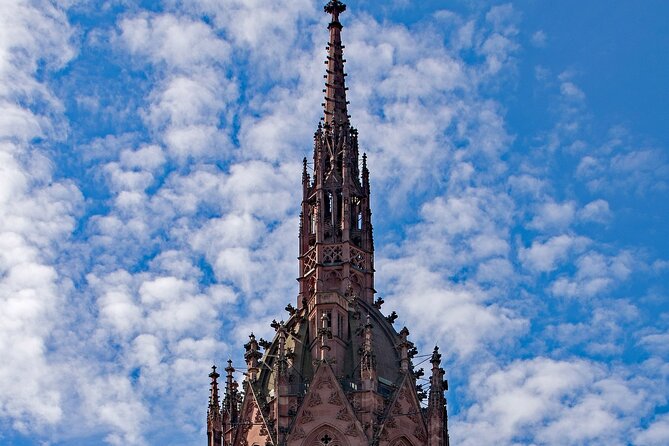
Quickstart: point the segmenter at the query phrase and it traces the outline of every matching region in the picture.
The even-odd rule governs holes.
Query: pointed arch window
[[[334,204],[334,198],[332,193],[328,192],[326,196],[325,217],[326,221],[329,221],[332,225],[334,218],[333,212]]]
[[[326,319],[326,327],[331,330],[332,328],[332,311],[330,310],[324,310],[322,313],[322,317],[323,315]]]
[[[307,438],[307,441],[303,444],[310,446],[349,446],[349,443],[345,440],[343,436],[334,429],[327,426],[326,427],[319,429]]]
[[[413,446],[411,442],[405,437],[403,437],[393,441],[391,444],[393,446]]]
[[[309,231],[312,235],[316,233],[316,220],[317,222],[316,215],[316,211],[315,207],[311,207],[309,218]]]
[[[342,211],[342,207],[343,201],[342,194],[341,192],[337,192],[336,197],[336,217],[333,217],[333,226],[335,226],[335,221],[341,221]]]
[[[360,198],[353,196],[351,202],[351,227],[357,230],[362,230],[363,221],[362,204]]]

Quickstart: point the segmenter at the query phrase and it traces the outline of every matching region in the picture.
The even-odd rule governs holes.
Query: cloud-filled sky
[[[203,445],[209,367],[230,358],[241,364],[242,343],[250,332],[270,337],[269,320],[282,317],[285,304],[295,302],[301,158],[312,154],[312,136],[321,114],[327,18],[321,0],[105,0],[7,0],[0,2],[0,443],[4,445]],[[351,118],[369,157],[376,243],[377,288],[387,314],[394,309],[423,353],[439,343],[449,381],[449,427],[453,445],[557,445],[616,444],[648,446],[669,444],[669,58],[668,3],[662,0],[626,1],[351,0],[343,17]]]

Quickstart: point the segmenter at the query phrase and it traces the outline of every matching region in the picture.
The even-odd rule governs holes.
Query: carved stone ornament
[[[401,414],[402,412],[402,407],[398,399],[393,406],[391,413],[395,415]]]
[[[306,424],[314,420],[313,414],[308,410],[304,410],[301,417],[300,424]]]
[[[399,399],[400,400],[410,401],[409,400],[407,393],[406,388],[403,388],[400,390]]]
[[[316,388],[320,390],[324,387],[326,387],[329,389],[333,389],[333,386],[330,380],[326,377],[321,377],[318,381],[316,385]]]
[[[358,435],[358,431],[356,428],[355,423],[350,423],[347,428],[345,432],[346,435],[348,436],[357,437]]]
[[[336,420],[337,419],[345,421],[350,421],[353,419],[352,418],[348,411],[344,408],[343,408],[339,410],[336,416]]]
[[[260,410],[258,409],[255,413],[254,422],[257,423],[261,423],[263,422],[263,418]]]
[[[419,425],[416,428],[413,435],[420,441],[422,442],[426,442],[427,440],[427,436],[425,431],[423,427]]]
[[[342,406],[343,404],[341,399],[339,393],[335,391],[335,392],[332,393],[329,398],[328,403],[333,405]]]
[[[241,427],[242,437],[245,438],[247,433],[250,431],[252,425],[250,421],[249,422],[248,420],[243,422]]]
[[[322,402],[320,394],[316,393],[313,393],[310,398],[308,403],[308,407],[314,407],[320,405]]]
[[[306,437],[306,434],[302,428],[298,426],[296,426],[294,431],[291,435],[291,439],[300,439]]]

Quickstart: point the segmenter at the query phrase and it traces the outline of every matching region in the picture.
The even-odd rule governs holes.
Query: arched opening
[[[334,206],[333,200],[334,202],[332,193],[328,192],[326,196],[325,216],[325,220],[331,223],[332,225],[333,215],[333,204]]]
[[[334,221],[333,219],[333,227],[334,227],[336,223],[338,225],[341,220],[342,216],[342,206],[343,202],[342,193],[337,191],[336,196],[336,216]]]
[[[413,444],[408,438],[404,437],[401,437],[394,440],[390,443],[390,446],[413,446]]]
[[[313,235],[314,234],[316,233],[316,224],[317,220],[316,215],[316,208],[312,206],[310,211],[309,218],[309,233]]]
[[[310,435],[307,438],[302,444],[302,446],[349,446],[348,442],[342,434],[336,429],[330,426],[326,425],[317,429]]]

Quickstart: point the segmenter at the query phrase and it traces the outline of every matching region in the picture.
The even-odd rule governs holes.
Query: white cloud
[[[519,257],[525,267],[537,272],[549,272],[559,267],[561,263],[566,261],[573,252],[578,252],[583,249],[589,244],[590,240],[583,237],[578,237],[564,234],[552,237],[544,242],[538,240],[534,240],[529,248],[520,248],[519,253]]]
[[[599,147],[582,156],[575,171],[577,178],[585,183],[590,190],[604,196],[615,194],[626,196],[630,195],[638,197],[646,196],[650,193],[664,193],[669,187],[669,163],[665,153],[662,149],[650,146],[639,145],[639,141],[630,135],[628,130],[618,127],[613,127],[610,132],[608,140]]]
[[[659,446],[667,444],[669,441],[669,414],[664,414],[656,417],[656,419],[645,429],[637,433],[634,438],[635,445],[643,446]]]
[[[0,420],[31,436],[98,438],[110,444],[153,444],[153,432],[178,432],[191,439],[201,435],[202,382],[212,361],[239,354],[240,341],[250,330],[270,332],[267,324],[294,295],[300,157],[311,150],[310,138],[320,114],[326,17],[310,1],[167,1],[161,13],[132,10],[121,15],[110,43],[99,37],[106,33],[80,22],[87,43],[111,54],[122,71],[141,71],[149,88],[137,111],[139,131],[98,138],[71,156],[87,165],[86,173],[72,172],[73,182],[54,176],[54,162],[32,138],[60,139],[68,129],[58,100],[34,74],[62,66],[76,53],[65,13],[48,2],[0,5],[0,67],[0,131],[6,138],[0,145],[0,352],[13,367],[0,367]],[[461,361],[447,372],[463,382],[456,389],[461,413],[451,413],[451,433],[461,444],[555,444],[616,443],[624,432],[634,432],[638,444],[660,444],[667,426],[662,416],[639,429],[654,402],[639,404],[658,370],[665,370],[662,330],[633,335],[653,356],[642,371],[628,365],[616,370],[582,359],[512,359],[536,353],[534,344],[560,343],[551,352],[559,355],[582,349],[590,357],[617,357],[626,331],[643,313],[624,300],[606,301],[604,292],[630,277],[636,266],[631,253],[604,247],[574,222],[608,222],[614,219],[605,190],[614,172],[636,187],[651,177],[641,190],[661,190],[666,166],[658,149],[623,150],[614,144],[596,149],[567,137],[578,135],[584,94],[567,74],[557,80],[567,116],[538,156],[551,156],[561,147],[571,156],[582,156],[575,178],[601,193],[583,202],[569,190],[556,199],[549,164],[536,167],[506,151],[515,139],[506,129],[504,105],[489,98],[514,73],[521,15],[508,4],[492,8],[483,20],[443,11],[417,28],[380,22],[367,15],[348,15],[345,23],[352,121],[360,129],[361,149],[370,153],[376,225],[396,227],[399,235],[390,241],[377,231],[377,282],[388,311],[397,309],[419,346],[438,341],[448,357]],[[572,321],[558,314],[550,327],[542,328],[540,299],[549,308],[564,296],[591,296],[592,318]],[[541,231],[525,248],[511,242],[521,227]],[[88,114],[100,106],[93,94],[75,99]],[[93,191],[85,203],[75,184]],[[632,370],[648,381],[645,387],[630,378]]]
[[[571,201],[566,201],[568,202],[560,203],[550,202],[542,204],[538,207],[537,213],[528,226],[532,228],[544,231],[558,229],[564,229],[570,226],[575,216],[576,211],[576,207],[575,203]]]
[[[578,216],[581,220],[602,223],[606,223],[611,219],[612,215],[607,200],[599,199],[591,202],[586,205],[580,210],[578,212]]]
[[[669,354],[669,333],[657,333],[653,334],[649,334],[644,336],[640,339],[639,344],[647,350],[653,353],[657,354],[661,356],[665,356]]]
[[[203,64],[228,62],[231,50],[228,43],[217,37],[213,30],[203,22],[168,14],[152,15],[145,13],[141,13],[137,16],[123,19],[119,24],[120,32],[119,37],[128,48],[131,53],[145,58],[153,63],[164,63],[174,68],[188,72],[194,71]]]
[[[623,281],[631,274],[634,264],[631,254],[627,252],[622,252],[615,256],[607,256],[597,252],[591,251],[580,256],[576,262],[577,271],[572,277],[559,277],[551,286],[551,291],[558,296],[573,297],[590,297],[599,294],[610,287],[615,283]]]
[[[463,361],[471,360],[472,356],[481,354],[489,349],[498,348],[513,343],[515,337],[523,333],[527,328],[527,322],[510,310],[491,302],[485,291],[472,285],[457,285],[448,283],[437,273],[428,271],[426,267],[415,265],[413,259],[383,261],[379,265],[387,284],[384,297],[388,304],[400,314],[399,324],[411,327],[411,332],[418,339],[428,339],[432,342],[438,342],[444,351],[451,355],[457,355]],[[432,311],[426,312],[427,307]]]
[[[454,425],[451,431],[458,444],[468,445],[489,444],[509,445],[516,444],[562,444],[571,445],[601,443],[616,443],[626,441],[627,431],[639,412],[648,408],[646,401],[650,391],[644,384],[610,372],[598,364],[582,360],[563,361],[542,357],[529,360],[518,360],[501,369],[490,365],[472,376],[470,391],[476,396],[476,401]]]
[[[547,42],[547,35],[545,31],[543,30],[538,30],[531,35],[530,41],[533,46],[540,48],[545,47]]]
[[[149,422],[150,415],[128,378],[116,375],[97,377],[89,382],[82,382],[80,391],[84,398],[84,409],[95,421],[96,429],[101,425],[106,427],[112,431],[104,437],[105,441],[112,445],[145,445],[146,443],[143,437],[144,430]]]
[[[34,429],[48,429],[66,418],[67,389],[63,383],[69,376],[57,366],[61,358],[51,350],[56,343],[53,335],[65,321],[69,282],[57,268],[60,247],[65,244],[74,228],[81,203],[81,194],[70,181],[54,179],[52,162],[46,154],[50,147],[32,145],[32,138],[42,137],[57,143],[68,126],[60,114],[62,106],[46,85],[36,78],[38,69],[51,70],[60,68],[73,57],[75,50],[69,43],[72,33],[65,14],[59,7],[49,2],[3,2],[0,8],[0,147],[0,358],[0,417],[15,429],[27,433]]]
[[[628,333],[636,326],[641,314],[639,308],[631,303],[624,300],[610,300],[603,303],[597,303],[588,318],[580,318],[578,322],[563,322],[555,326],[550,326],[546,328],[544,336],[557,344],[557,348],[552,351],[555,353],[560,352],[584,350],[592,357],[602,358],[617,357],[623,353]]]
[[[123,167],[131,169],[135,169],[154,170],[163,165],[166,161],[162,150],[157,145],[148,145],[135,150],[124,149],[120,154],[120,162]]]
[[[216,72],[204,69],[197,74],[188,77],[178,76],[169,79],[151,95],[147,119],[153,128],[163,131],[161,139],[166,145],[171,155],[183,161],[191,157],[197,158],[212,155],[223,150],[230,150],[229,136],[218,128],[219,120],[228,100],[236,94],[234,87],[220,81]]]
[[[412,227],[407,238],[401,243],[386,250],[392,257],[378,260],[377,280],[384,284],[384,298],[392,308],[398,310],[401,323],[413,328],[413,332],[421,339],[446,340],[443,347],[448,354],[466,357],[477,356],[512,344],[527,328],[527,321],[513,310],[499,303],[496,289],[492,291],[487,288],[494,285],[506,285],[514,268],[507,258],[509,251],[507,227],[511,219],[512,206],[507,197],[484,188],[476,189],[471,188],[449,198],[439,197],[426,204],[421,211],[422,219]],[[435,310],[426,314],[428,306]],[[470,269],[474,272],[459,276]]]
[[[547,186],[546,181],[538,178],[535,176],[527,174],[523,174],[519,175],[511,175],[508,181],[514,194],[528,195],[534,198],[538,198],[542,196]]]
[[[562,83],[560,87],[561,94],[567,99],[577,101],[581,101],[585,99],[585,95],[581,89],[576,86],[573,82],[567,82]]]
[[[229,135],[218,127],[229,103],[235,100],[238,93],[234,82],[226,77],[224,67],[230,58],[230,46],[224,39],[219,38],[212,27],[202,22],[173,14],[153,14],[141,13],[136,16],[123,19],[118,23],[119,31],[118,41],[139,61],[149,61],[165,76],[150,94],[148,108],[144,113],[145,118],[153,130],[158,132],[159,140],[166,145],[169,154],[183,163],[190,158],[210,157],[221,150],[230,150]]]

